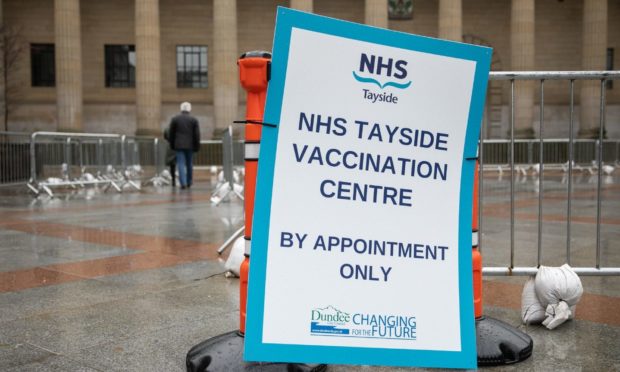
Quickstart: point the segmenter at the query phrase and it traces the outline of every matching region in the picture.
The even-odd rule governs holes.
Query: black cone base
[[[213,372],[228,371],[233,372],[237,371],[294,372],[321,372],[327,370],[325,365],[311,365],[288,363],[247,363],[243,361],[243,356],[244,338],[236,331],[232,331],[204,341],[191,348],[187,354],[186,359],[187,372]]]
[[[499,320],[487,317],[482,317],[476,320],[476,326],[477,358],[479,366],[492,366],[516,363],[524,360],[531,356],[533,349],[533,341],[530,336],[508,324]]]

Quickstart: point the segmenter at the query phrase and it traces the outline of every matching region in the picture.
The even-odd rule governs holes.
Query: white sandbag
[[[90,173],[84,173],[81,177],[82,180],[89,182],[91,182],[95,180],[95,177]]]
[[[240,181],[240,176],[238,171],[237,170],[233,170],[233,179],[234,183],[239,183]]]
[[[565,264],[559,268],[542,266],[539,269],[535,279],[535,288],[536,294],[542,306],[546,308],[549,305],[557,305],[561,301],[566,302],[569,307],[576,305],[580,299],[583,293],[583,288],[580,280],[578,276],[569,265]]]
[[[525,284],[523,289],[521,303],[521,316],[524,324],[539,324],[546,318],[545,309],[540,303],[535,292],[535,281],[532,275]]]
[[[55,177],[49,177],[51,178],[47,178],[46,183],[51,184],[59,184],[63,182],[63,179]]]
[[[238,278],[240,274],[240,268],[243,261],[245,257],[244,255],[245,251],[245,240],[243,236],[241,236],[235,241],[231,249],[230,254],[225,264],[225,269],[232,273]]]
[[[566,302],[561,301],[557,304],[551,304],[547,306],[546,313],[547,317],[542,324],[546,327],[551,330],[562,324],[573,317],[571,310]]]

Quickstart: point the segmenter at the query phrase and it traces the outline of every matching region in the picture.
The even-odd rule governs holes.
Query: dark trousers
[[[192,185],[192,179],[193,167],[192,162],[193,150],[176,150],[177,160],[177,164],[179,171],[179,182],[182,187]]]
[[[170,164],[169,165],[170,171],[172,183],[172,187],[175,187],[176,185],[176,163],[174,162]]]

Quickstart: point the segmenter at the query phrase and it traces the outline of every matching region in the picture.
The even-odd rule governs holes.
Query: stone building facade
[[[182,101],[190,101],[201,124],[203,136],[209,138],[232,121],[243,117],[245,96],[238,83],[236,60],[241,53],[251,50],[271,50],[276,6],[287,6],[328,16],[405,32],[490,46],[494,48],[493,70],[553,71],[618,69],[620,49],[620,1],[614,0],[413,0],[413,17],[405,20],[389,19],[388,0],[25,0],[0,0],[3,30],[11,30],[15,42],[22,46],[15,62],[0,79],[0,112],[5,92],[8,123],[0,114],[0,128],[14,131],[55,130],[159,135]],[[568,82],[545,82],[545,137],[564,137],[568,135]],[[575,132],[581,137],[590,138],[598,132],[600,84],[577,82],[575,86],[576,118]],[[487,102],[485,138],[505,138],[508,132],[510,105],[510,84],[496,82],[489,85]],[[519,82],[515,87],[516,135],[523,138],[534,137],[538,134],[539,85]],[[179,83],[179,60],[186,46],[198,47],[200,62],[204,75],[193,88]],[[620,80],[607,88],[606,132],[609,137],[620,138]],[[132,56],[124,61],[132,71],[132,81],[118,84],[110,80],[112,58],[106,53],[123,49]],[[34,84],[39,58],[36,47],[53,48],[53,84]]]

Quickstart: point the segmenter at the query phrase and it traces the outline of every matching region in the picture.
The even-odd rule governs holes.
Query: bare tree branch
[[[19,90],[19,82],[14,79],[10,79],[11,75],[18,74],[22,66],[18,65],[22,54],[27,50],[28,46],[23,40],[22,36],[21,28],[9,27],[4,25],[0,27],[0,34],[2,45],[0,45],[3,61],[0,72],[4,78],[3,91],[4,105],[4,112],[5,130],[8,130],[8,119],[10,110]]]

